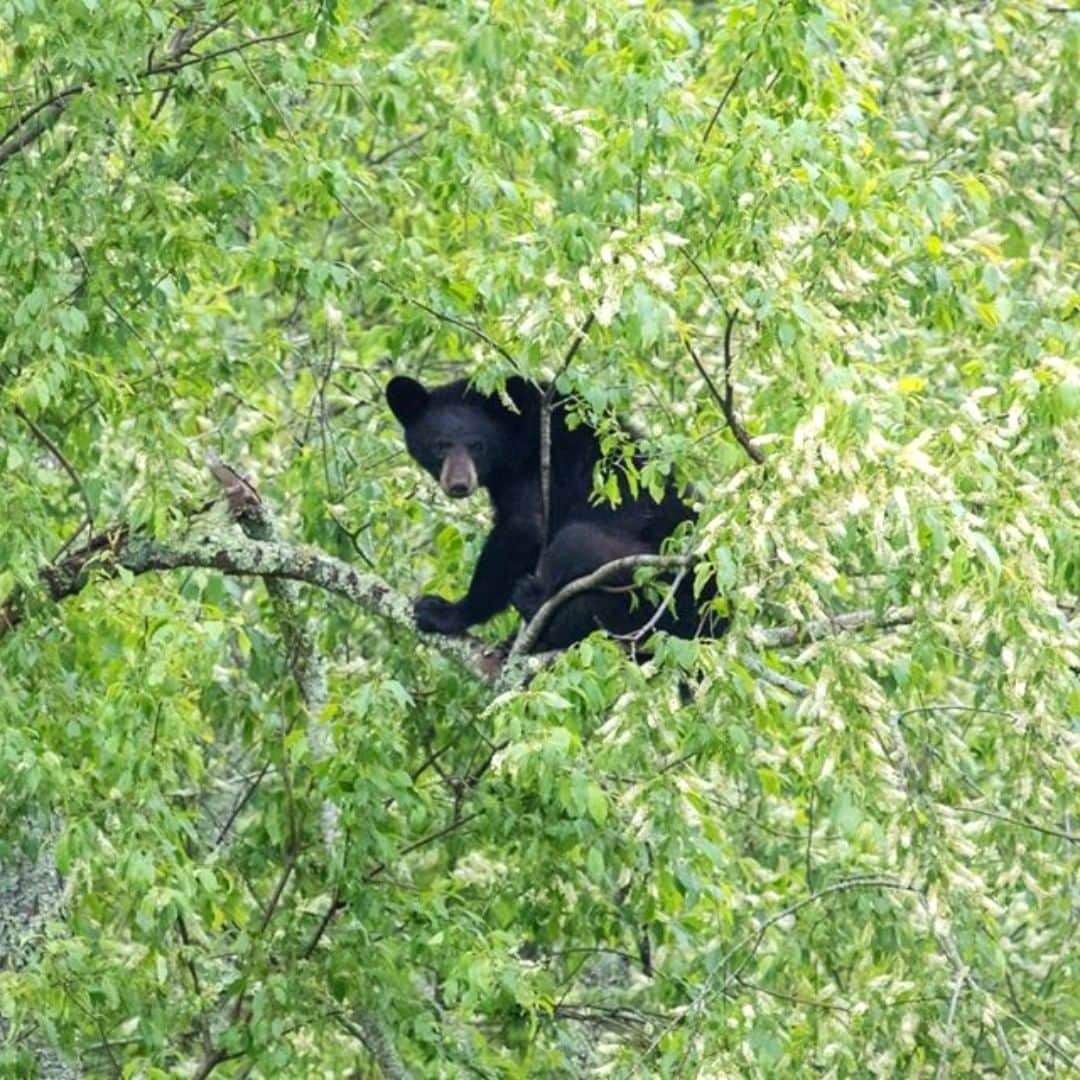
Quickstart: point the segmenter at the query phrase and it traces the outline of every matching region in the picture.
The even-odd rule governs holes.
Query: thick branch
[[[360,572],[348,564],[314,548],[273,541],[254,541],[230,528],[209,529],[197,535],[164,542],[129,536],[125,528],[115,527],[97,535],[93,541],[72,552],[59,563],[41,570],[52,598],[58,601],[79,592],[88,583],[91,568],[107,576],[114,576],[121,568],[135,574],[191,567],[214,569],[229,575],[249,575],[306,582],[345,597],[374,614],[415,633],[411,602],[375,575]],[[483,646],[474,640],[423,635],[424,639],[444,654],[475,672],[485,670],[486,655]]]
[[[342,1027],[362,1043],[379,1066],[383,1076],[390,1080],[406,1080],[411,1075],[402,1062],[395,1048],[382,1028],[373,1024],[370,1015],[362,1011],[354,1013],[352,1017],[339,1014],[336,1018]]]
[[[95,535],[93,539],[39,572],[53,600],[59,601],[84,589],[93,569],[104,576],[115,576],[122,569],[134,574],[194,567],[213,569],[229,575],[284,579],[311,584],[344,597],[379,617],[416,635],[411,601],[373,574],[366,573],[316,548],[249,539],[230,527],[209,528],[197,534],[164,543],[130,535],[125,527],[115,525]],[[634,554],[608,563],[590,574],[569,583],[543,604],[529,623],[522,629],[502,666],[493,661],[493,654],[474,638],[420,634],[422,640],[484,681],[494,681],[501,690],[516,688],[548,657],[528,656],[554,612],[572,597],[602,586],[616,575],[645,566],[675,572],[693,564],[692,557]],[[868,628],[885,629],[911,624],[915,619],[914,608],[897,608],[880,615],[869,609],[791,626],[748,630],[748,637],[758,648],[779,648],[797,645],[846,631]],[[29,597],[20,593],[0,608],[0,635],[15,627],[26,616]]]

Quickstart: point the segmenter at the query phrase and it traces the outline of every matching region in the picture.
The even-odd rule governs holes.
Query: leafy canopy
[[[718,3],[364,2],[0,0],[0,463],[0,603],[27,596],[28,617],[0,639],[0,856],[5,894],[27,899],[26,867],[56,861],[64,893],[32,919],[11,905],[0,982],[0,1069],[18,1074],[49,1047],[91,1075],[342,1075],[355,1067],[438,1075],[877,1075],[1052,1073],[1080,1054],[1076,947],[1078,428],[1075,148],[1080,19],[1032,0],[974,5],[796,0]],[[558,383],[604,433],[610,463],[654,491],[672,474],[703,507],[690,547],[721,585],[735,621],[723,643],[660,642],[644,667],[597,637],[503,694],[399,624],[311,588],[297,602],[329,680],[316,710],[302,691],[278,600],[255,581],[202,570],[92,580],[58,609],[42,599],[38,568],[114,523],[162,540],[186,534],[215,487],[204,465],[211,450],[242,471],[276,512],[278,538],[317,545],[407,592],[461,592],[484,535],[477,505],[446,506],[406,458],[380,393],[393,370],[496,388],[510,372],[551,379],[591,314],[589,333]],[[771,648],[764,631],[863,611],[864,629]],[[765,464],[750,461],[701,373],[724,395],[727,332],[734,411]],[[635,474],[613,416],[635,417],[651,459]],[[319,823],[326,804],[336,807],[342,840],[327,850]],[[496,641],[513,627],[507,615],[484,632]],[[865,628],[897,608],[902,625]]]

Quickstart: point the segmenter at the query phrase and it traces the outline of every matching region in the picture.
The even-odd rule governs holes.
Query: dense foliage
[[[1080,539],[1076,148],[1080,17],[1047,3],[811,0],[729,2],[258,0],[0,0],[0,463],[0,896],[0,1073],[71,1069],[102,1076],[559,1075],[1040,1075],[1067,1070],[1080,1053],[1077,865]],[[699,530],[679,541],[722,586],[734,625],[722,643],[658,642],[647,664],[596,636],[520,682],[497,685],[401,620],[315,588],[289,589],[207,569],[115,574],[107,558],[57,606],[38,570],[117,525],[160,542],[232,533],[205,459],[216,452],[259,488],[281,541],[315,545],[402,590],[461,594],[485,530],[477,502],[449,505],[408,460],[381,393],[392,371],[495,387],[512,371],[552,378],[585,323],[589,331],[558,382],[604,432],[610,467],[653,489],[674,474],[702,504]],[[616,415],[639,426],[651,460],[635,474]],[[493,643],[514,629],[508,614],[483,630]]]

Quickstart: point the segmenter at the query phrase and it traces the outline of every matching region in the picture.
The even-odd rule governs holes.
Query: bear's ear
[[[390,381],[386,388],[386,399],[393,413],[402,425],[407,425],[417,419],[426,409],[429,399],[429,393],[417,380],[404,376],[397,376]]]
[[[505,383],[505,390],[507,395],[522,415],[528,414],[538,403],[539,393],[536,386],[521,376],[514,375],[508,378]]]

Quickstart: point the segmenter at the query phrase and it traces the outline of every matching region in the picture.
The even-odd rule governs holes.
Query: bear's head
[[[469,390],[464,381],[429,389],[410,377],[398,375],[386,387],[387,402],[404,429],[407,449],[412,457],[437,480],[445,493],[454,498],[465,498],[489,482],[496,471],[506,467],[512,452],[511,429],[520,422],[520,414],[511,412],[494,397],[486,397]],[[508,391],[515,402],[522,389],[508,381]]]

